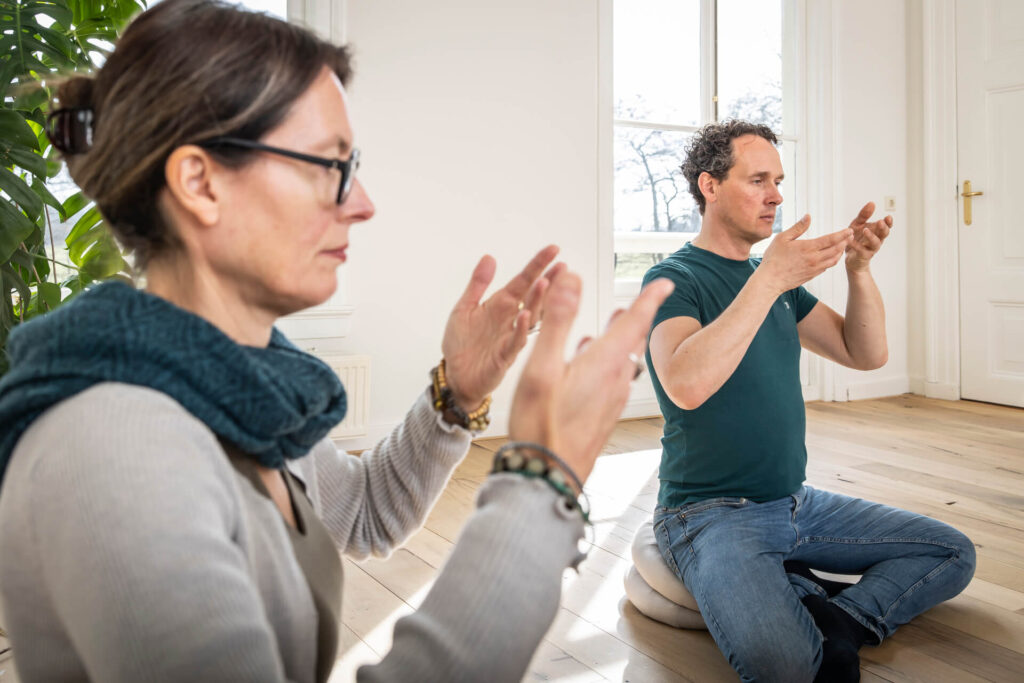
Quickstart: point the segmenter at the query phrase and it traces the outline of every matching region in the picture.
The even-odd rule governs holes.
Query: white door
[[[1024,407],[1024,204],[1024,3],[1019,0],[957,0],[957,115],[958,119],[959,229],[961,326],[961,396],[965,398]],[[966,180],[979,196],[964,198]],[[970,226],[965,223],[968,204],[972,214]]]

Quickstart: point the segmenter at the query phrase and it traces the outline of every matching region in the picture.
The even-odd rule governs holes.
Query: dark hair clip
[[[73,107],[71,108],[62,108],[52,112],[48,115],[46,132],[53,146],[65,154],[78,154],[86,152],[92,147],[94,127],[94,113],[92,107]]]

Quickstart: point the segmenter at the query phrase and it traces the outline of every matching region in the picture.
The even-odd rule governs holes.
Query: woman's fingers
[[[638,347],[643,344],[657,310],[674,289],[674,284],[669,280],[661,278],[648,283],[630,307],[615,317],[610,323],[607,332],[603,337],[615,351],[627,355],[635,352]]]
[[[548,287],[547,295],[545,299],[545,322],[541,329],[528,366],[539,366],[551,371],[564,363],[564,351],[569,333],[578,311],[582,287],[581,278],[577,275],[565,269],[558,273]]]
[[[516,301],[523,301],[534,282],[540,276],[555,257],[560,249],[555,245],[549,245],[537,253],[520,273],[509,282],[504,289]]]
[[[456,309],[467,308],[475,308],[478,304],[484,293],[493,280],[496,270],[496,261],[491,255],[484,255],[480,260],[472,273],[470,281],[456,305]]]

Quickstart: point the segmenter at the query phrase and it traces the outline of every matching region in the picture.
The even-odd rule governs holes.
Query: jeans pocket
[[[746,506],[752,502],[748,499],[740,497],[718,497],[694,502],[680,508],[678,513],[681,517],[685,518],[709,511],[721,509],[734,509]]]

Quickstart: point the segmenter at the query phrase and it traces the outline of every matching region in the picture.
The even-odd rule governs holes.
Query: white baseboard
[[[910,378],[905,375],[847,384],[848,400],[857,400],[904,394],[910,392]]]
[[[924,377],[910,377],[910,389],[911,393],[922,396],[944,400],[960,400],[959,385],[946,383],[928,382]]]
[[[958,384],[931,382],[926,382],[924,388],[924,394],[926,397],[946,400],[958,400],[961,398],[960,393],[960,388]]]

